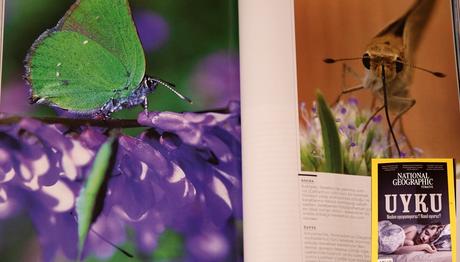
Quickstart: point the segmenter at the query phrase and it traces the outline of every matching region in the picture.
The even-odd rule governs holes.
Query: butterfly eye
[[[404,66],[404,65],[400,57],[397,57],[396,60],[395,64],[396,66],[396,71],[397,73],[401,72]]]
[[[370,58],[369,54],[365,53],[362,58],[362,62],[365,68],[369,70],[370,68]]]

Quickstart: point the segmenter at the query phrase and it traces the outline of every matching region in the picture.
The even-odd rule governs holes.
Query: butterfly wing
[[[428,22],[434,9],[435,5],[435,0],[417,0],[414,4],[408,13],[403,35],[404,41],[406,48],[406,52],[408,57],[412,57],[416,51],[419,45],[422,36]]]
[[[57,26],[57,30],[64,31],[72,31],[82,34],[98,43],[118,58],[125,67],[128,73],[129,79],[129,84],[128,89],[133,90],[137,88],[145,73],[145,58],[143,49],[134,24],[129,6],[128,0],[80,0],[75,3],[61,20]]]
[[[403,40],[405,59],[411,63],[412,57],[416,51],[420,42],[421,37],[428,21],[429,21],[430,17],[435,5],[435,0],[417,0],[405,14],[395,21],[390,24],[381,31],[376,37],[383,37],[387,35],[391,35],[397,38],[402,38]]]
[[[128,73],[125,67],[118,58],[98,43],[79,33],[67,31],[49,31],[37,40],[28,56],[26,77],[32,87],[32,99],[44,101],[62,108],[77,112],[90,112],[98,110],[113,97],[125,95],[130,91],[125,87],[129,86]]]

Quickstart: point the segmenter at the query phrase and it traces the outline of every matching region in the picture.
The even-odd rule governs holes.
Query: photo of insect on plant
[[[173,1],[111,0],[6,0],[5,8],[2,83],[0,103],[0,261],[102,261],[165,262],[198,261],[243,261],[241,142],[237,0]]]
[[[319,1],[295,0],[297,68],[301,167],[301,171],[320,171],[364,175],[370,175],[370,160],[374,158],[401,157],[460,157],[460,139],[458,135],[460,123],[457,76],[450,1],[421,0],[405,1],[366,1],[362,0],[340,1],[333,0]]]

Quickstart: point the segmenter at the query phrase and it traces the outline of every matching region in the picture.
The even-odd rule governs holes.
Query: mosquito
[[[415,104],[416,100],[410,96],[409,87],[412,81],[413,70],[418,69],[440,78],[445,77],[445,74],[418,67],[413,64],[413,59],[420,42],[420,39],[430,18],[435,5],[436,0],[417,0],[400,18],[391,23],[375,36],[366,47],[365,52],[362,57],[335,59],[330,58],[324,59],[324,63],[335,63],[340,61],[357,60],[361,60],[365,70],[365,75],[361,84],[350,88],[343,89],[337,100],[338,102],[342,95],[364,89],[370,89],[376,99],[384,103],[377,107],[363,128],[365,129],[372,119],[384,109],[386,119],[391,136],[396,148],[399,157],[402,157],[401,151],[392,127],[400,120],[401,129],[401,133],[405,136],[402,126],[402,116],[410,110]],[[395,116],[392,122],[390,119],[390,110]],[[413,152],[412,146],[408,143],[409,148]]]

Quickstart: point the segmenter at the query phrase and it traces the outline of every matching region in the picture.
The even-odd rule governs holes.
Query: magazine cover
[[[0,104],[0,261],[208,261],[242,261],[242,195],[238,25],[237,0],[171,1],[116,0],[6,0],[5,7],[2,81]]]
[[[299,126],[301,170],[364,175],[371,175],[371,158],[406,157],[451,157],[460,158],[460,140],[458,134],[460,123],[455,46],[451,1],[421,0],[400,1],[396,0],[357,0],[344,2],[339,0],[295,0],[295,15],[297,70],[297,88],[299,111]]]
[[[372,261],[387,262],[410,261],[428,261],[432,262],[445,261],[456,261],[456,232],[454,159],[372,159]]]

